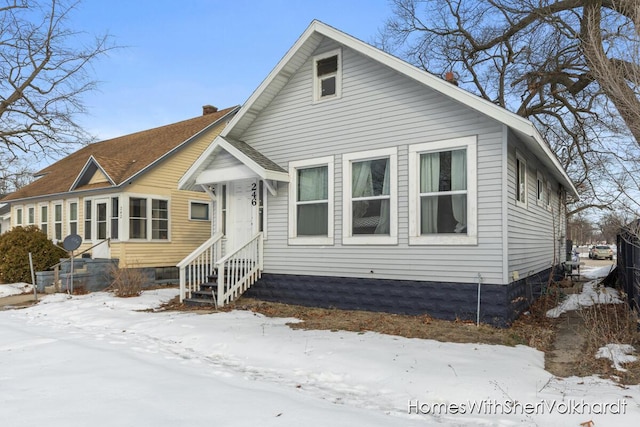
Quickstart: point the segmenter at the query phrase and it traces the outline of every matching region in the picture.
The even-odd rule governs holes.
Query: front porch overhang
[[[179,182],[178,189],[193,190],[199,190],[218,183],[255,178],[264,180],[272,194],[277,182],[289,182],[289,175],[287,171],[247,144],[241,141],[227,139],[218,136],[196,161]],[[214,167],[214,159],[221,150],[226,152],[239,161],[237,165],[223,167]]]

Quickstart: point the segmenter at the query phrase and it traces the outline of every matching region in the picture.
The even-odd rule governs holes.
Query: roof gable
[[[314,53],[323,40],[330,39],[388,67],[408,77],[422,85],[426,86],[478,112],[503,124],[513,131],[569,191],[577,196],[575,187],[550,148],[543,139],[532,122],[429,73],[319,21],[314,20],[266,78],[254,92],[220,135],[226,138],[240,139],[253,122],[278,94],[296,72]]]
[[[88,145],[40,171],[38,175],[42,177],[8,196],[7,201],[11,201],[106,187],[117,187],[150,169],[208,128],[221,124],[236,112],[239,107],[232,107],[187,120]]]
[[[79,188],[89,185],[93,185],[101,183],[106,183],[113,186],[115,183],[109,176],[98,162],[92,154],[71,186],[69,191],[73,191]]]
[[[200,184],[246,178],[250,175],[254,175],[266,180],[289,182],[288,172],[249,145],[244,142],[218,136],[214,141],[185,174],[178,183],[178,189],[193,190]],[[211,168],[219,151],[225,151],[237,161],[231,168]]]

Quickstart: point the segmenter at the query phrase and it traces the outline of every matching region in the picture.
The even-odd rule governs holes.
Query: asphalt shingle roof
[[[39,179],[7,196],[4,201],[8,201],[69,192],[73,184],[91,156],[103,169],[106,174],[118,185],[124,182],[213,123],[238,107],[233,107],[175,123],[91,144],[75,152],[40,171],[37,175],[42,175]],[[108,186],[107,182],[80,186],[76,190]]]

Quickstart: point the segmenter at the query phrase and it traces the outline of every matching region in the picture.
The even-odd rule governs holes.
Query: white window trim
[[[66,220],[67,218],[66,224],[69,235],[71,232],[71,222],[72,224],[71,215],[71,211],[70,206],[72,203],[76,203],[76,219],[75,221],[77,234],[80,235],[80,208],[79,199],[70,199],[66,201],[66,213],[67,211]]]
[[[341,49],[338,48],[313,57],[312,65],[313,69],[313,102],[318,103],[341,98],[342,94],[342,56]],[[337,55],[337,59],[336,82],[335,80],[336,90],[335,95],[322,97],[321,94],[321,89],[320,80],[317,74],[317,62],[320,60],[331,57]]]
[[[36,225],[37,221],[37,215],[36,206],[33,204],[25,205],[24,218],[23,220],[27,226],[30,225]],[[33,221],[30,220],[29,215],[29,210],[33,208]]]
[[[352,153],[343,155],[342,165],[343,177],[343,244],[366,245],[378,244],[383,245],[396,245],[398,241],[397,198],[397,147]],[[352,235],[352,163],[362,161],[380,159],[389,157],[390,177],[390,235]]]
[[[64,204],[63,200],[56,200],[51,203],[52,210],[51,214],[52,222],[51,221],[52,227],[52,238],[55,243],[64,239],[65,230],[64,229],[64,225],[65,213]],[[56,206],[60,206],[61,214],[60,221],[56,221],[55,213]],[[62,239],[58,240],[56,234],[56,225],[59,223],[61,226],[61,238]]]
[[[24,226],[25,222],[24,208],[23,206],[19,206],[14,209],[15,221],[15,226]],[[20,213],[20,215],[17,214]]]
[[[42,231],[42,225],[47,225],[47,233],[44,233],[49,237],[51,233],[50,222],[49,220],[50,216],[50,208],[49,203],[39,203],[38,206],[38,221],[39,227]],[[45,218],[42,217],[42,210],[43,206],[47,208],[47,217]]]
[[[409,245],[477,245],[477,136],[471,136],[419,144],[409,146]],[[447,151],[462,148],[467,149],[467,235],[461,235],[453,233],[428,235],[420,235],[419,210],[419,194],[420,154],[431,152]]]
[[[288,245],[334,245],[334,214],[334,156],[328,156],[320,158],[289,162],[289,174],[290,178],[289,191],[288,239]],[[297,237],[297,230],[297,170],[302,168],[317,167],[320,166],[327,166],[328,170],[328,232],[326,237],[322,236],[314,237]]]
[[[524,169],[524,201],[522,201],[518,198],[520,197],[519,188],[516,189],[515,199],[516,205],[524,208],[528,208],[528,201],[529,197],[528,190],[528,172],[527,163],[524,157],[517,151],[516,152],[515,175],[515,180],[517,185],[519,180],[517,164],[519,161]]]
[[[551,212],[552,210],[552,200],[553,191],[552,193],[551,183],[547,181],[545,190],[547,194],[546,199],[546,207],[547,211]]]
[[[546,188],[546,181],[542,172],[538,170],[537,172],[536,191],[536,205],[543,207],[544,205],[544,199]]]
[[[119,198],[120,207],[123,213],[122,224],[120,224],[119,236],[122,231],[123,237],[119,238],[120,241],[141,242],[149,242],[166,243],[171,242],[172,234],[171,202],[171,198],[166,196],[143,194],[127,193]],[[134,238],[130,237],[130,198],[137,198],[146,199],[146,230],[147,238]],[[152,239],[152,200],[158,200],[167,201],[168,217],[168,235],[167,239]],[[108,208],[110,207],[111,201],[109,196]],[[107,219],[110,220],[110,212],[108,212]]]
[[[212,220],[213,214],[212,204],[210,201],[202,200],[189,200],[188,203],[188,220],[191,221],[204,222],[208,222]],[[198,204],[207,205],[208,211],[208,219],[194,218],[192,216],[192,204],[195,204],[193,203]]]

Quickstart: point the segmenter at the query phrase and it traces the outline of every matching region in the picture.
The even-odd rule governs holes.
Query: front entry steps
[[[219,275],[217,267],[211,275],[207,275],[207,281],[198,285],[198,290],[192,291],[190,298],[185,298],[183,303],[193,306],[214,306],[217,310],[218,306],[217,296]],[[224,294],[228,293],[229,289],[233,287],[237,282],[246,281],[251,271],[256,269],[256,263],[249,259],[240,259],[232,266],[228,266],[224,268],[225,278],[225,285],[222,290]],[[254,280],[236,295],[236,297],[243,293],[255,280]],[[232,280],[228,281],[230,274]]]
[[[218,278],[217,272],[207,277],[207,282],[199,284],[199,290],[191,292],[191,298],[184,298],[184,304],[192,306],[214,306],[217,310],[217,299],[216,294],[218,286],[217,282]]]

